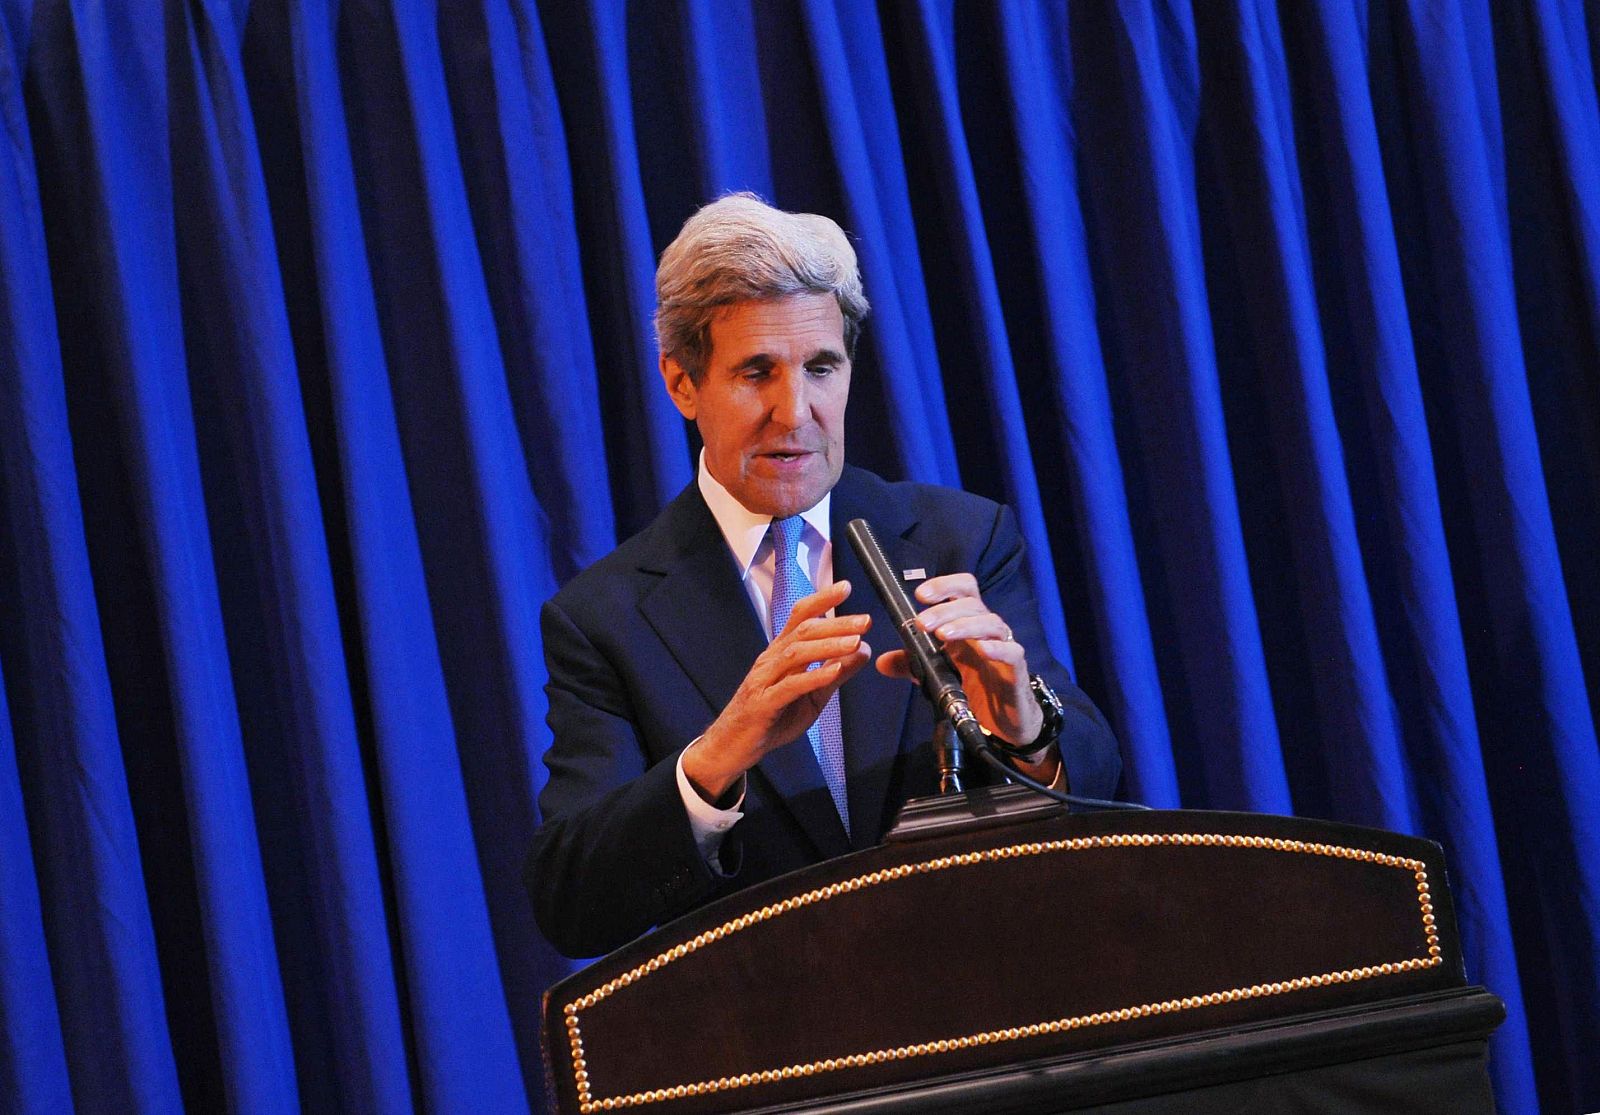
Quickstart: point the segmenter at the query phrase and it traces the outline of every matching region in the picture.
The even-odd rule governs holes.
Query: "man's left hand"
[[[1010,743],[1022,746],[1038,738],[1043,726],[1043,713],[1031,690],[1025,648],[1013,638],[1008,623],[984,604],[975,578],[966,572],[930,578],[918,586],[914,595],[919,602],[930,606],[918,614],[918,623],[939,642],[958,671],[975,715],[988,731]],[[896,649],[877,658],[876,668],[886,676],[911,678],[906,651]],[[1054,749],[1037,757],[1037,762],[1024,765],[1032,772],[1055,763]]]

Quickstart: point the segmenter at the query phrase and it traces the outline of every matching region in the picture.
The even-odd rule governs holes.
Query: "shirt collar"
[[[773,515],[754,513],[745,507],[707,470],[703,448],[699,459],[697,480],[700,491],[735,557],[742,577],[746,576],[768,531]],[[824,494],[817,504],[801,513],[802,519],[821,536],[824,543],[831,542],[830,517],[831,491]]]

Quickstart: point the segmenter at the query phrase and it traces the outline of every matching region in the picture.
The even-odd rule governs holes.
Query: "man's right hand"
[[[716,802],[747,771],[771,751],[800,737],[815,721],[834,692],[871,659],[871,648],[861,638],[872,622],[866,615],[826,616],[850,595],[850,582],[842,580],[797,602],[785,627],[755,661],[734,696],[715,721],[683,757],[683,773],[708,802]]]

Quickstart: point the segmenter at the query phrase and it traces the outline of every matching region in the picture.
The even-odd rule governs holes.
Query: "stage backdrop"
[[[1600,240],[1600,16],[1578,0],[1359,2],[665,0],[0,0],[0,1109],[10,1112],[520,1111],[542,1107],[537,995],[568,968],[539,942],[519,878],[547,743],[538,606],[559,584],[639,527],[690,479],[695,441],[659,389],[651,324],[653,259],[695,205],[735,188],[834,216],[855,236],[873,309],[855,371],[848,455],[884,474],[960,485],[1009,502],[1020,516],[1053,647],[1110,717],[1124,748],[1127,794],[1154,805],[1290,812],[1426,834],[1447,847],[1471,975],[1505,999],[1510,1017],[1492,1046],[1496,1097],[1511,1114],[1600,1108]]]

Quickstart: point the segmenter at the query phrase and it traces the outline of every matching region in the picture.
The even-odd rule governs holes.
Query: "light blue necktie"
[[[773,589],[770,604],[771,631],[774,638],[783,631],[797,602],[814,591],[813,584],[797,559],[797,548],[804,521],[798,516],[773,520],[770,529],[775,558]],[[847,834],[850,829],[839,696],[836,690],[830,697],[819,718],[806,732]],[[818,664],[814,663],[807,669],[815,669]]]

